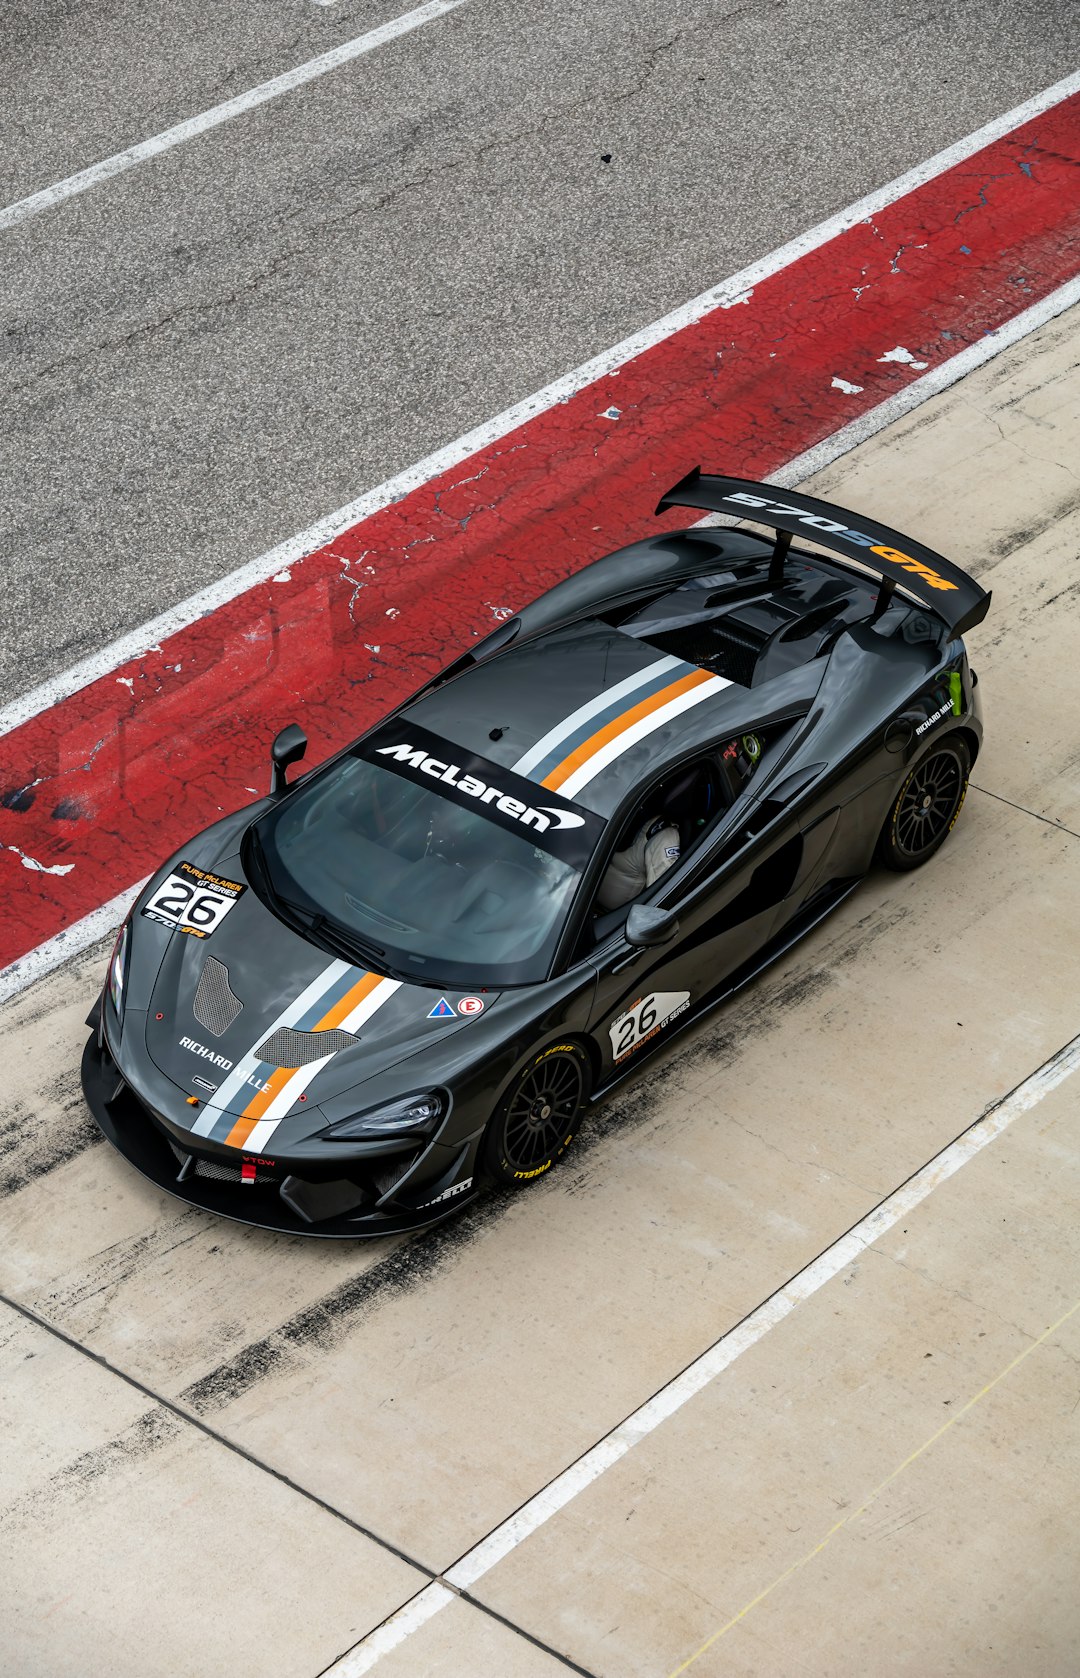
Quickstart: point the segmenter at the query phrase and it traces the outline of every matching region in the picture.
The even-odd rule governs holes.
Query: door
[[[671,943],[657,948],[635,949],[620,931],[595,953],[597,981],[590,1029],[602,1057],[601,1083],[625,1068],[634,1056],[655,1045],[682,1016],[697,1009],[767,942],[780,919],[801,869],[805,843],[796,816],[773,808],[762,820],[760,809],[735,818],[733,826],[720,822],[714,841],[665,888],[663,880],[641,899],[677,912],[679,927]]]

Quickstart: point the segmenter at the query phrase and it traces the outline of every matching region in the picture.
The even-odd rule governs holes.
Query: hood
[[[384,1072],[464,1028],[497,1001],[497,992],[472,996],[401,982],[328,954],[279,921],[248,886],[206,937],[170,932],[146,1016],[146,1049],[160,1072],[200,1104],[186,1108],[193,1133],[260,1148],[268,1139],[267,1126],[293,1116],[289,1137],[296,1140],[325,1126],[316,1105]],[[222,876],[247,885],[237,856],[217,864]]]

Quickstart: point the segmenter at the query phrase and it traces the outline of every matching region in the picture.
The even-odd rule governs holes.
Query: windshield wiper
[[[354,963],[358,957],[366,964],[373,959],[388,976],[400,979],[404,976],[396,972],[386,961],[386,950],[381,946],[348,929],[323,913],[309,910],[289,900],[278,897],[277,902],[284,905],[305,932],[311,933],[340,956]]]
[[[359,953],[366,959],[372,956],[385,967],[385,949],[335,922],[322,913],[313,918],[310,929],[328,942],[333,941],[344,949]]]
[[[248,838],[250,847],[247,860],[250,872],[256,873],[267,899],[281,919],[302,933],[312,934],[344,959],[355,962],[358,956],[365,964],[374,958],[390,977],[403,978],[386,963],[386,952],[383,947],[343,926],[323,913],[284,897],[275,888],[259,842],[253,830],[249,830]]]

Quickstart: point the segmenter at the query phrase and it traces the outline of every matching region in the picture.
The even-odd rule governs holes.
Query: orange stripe
[[[335,1028],[351,1011],[381,983],[381,975],[368,972],[316,1023],[313,1029],[317,1031]]]
[[[550,790],[556,790],[583,764],[609,742],[641,720],[682,694],[705,682],[712,680],[712,673],[702,669],[696,669],[642,701],[611,721],[581,744],[545,777],[541,784]]]
[[[241,1148],[245,1146],[248,1138],[258,1120],[242,1117],[237,1119],[229,1134],[225,1140],[227,1145]]]
[[[272,1072],[263,1089],[257,1091],[225,1139],[226,1143],[235,1146],[242,1146],[274,1097],[283,1089],[294,1075],[295,1069],[279,1068]]]

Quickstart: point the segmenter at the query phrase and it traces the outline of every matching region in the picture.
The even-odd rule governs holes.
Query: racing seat
[[[666,828],[675,828],[679,835],[679,851],[684,855],[719,809],[721,802],[716,777],[707,763],[699,762],[678,773],[669,783],[658,788],[645,804],[639,806],[627,823],[622,835],[624,845],[631,843],[642,827],[661,820]],[[643,885],[640,891],[617,908],[601,910],[593,917],[592,930],[594,940],[599,942],[624,921],[631,905],[649,888]],[[666,867],[674,866],[678,856],[671,858]]]

